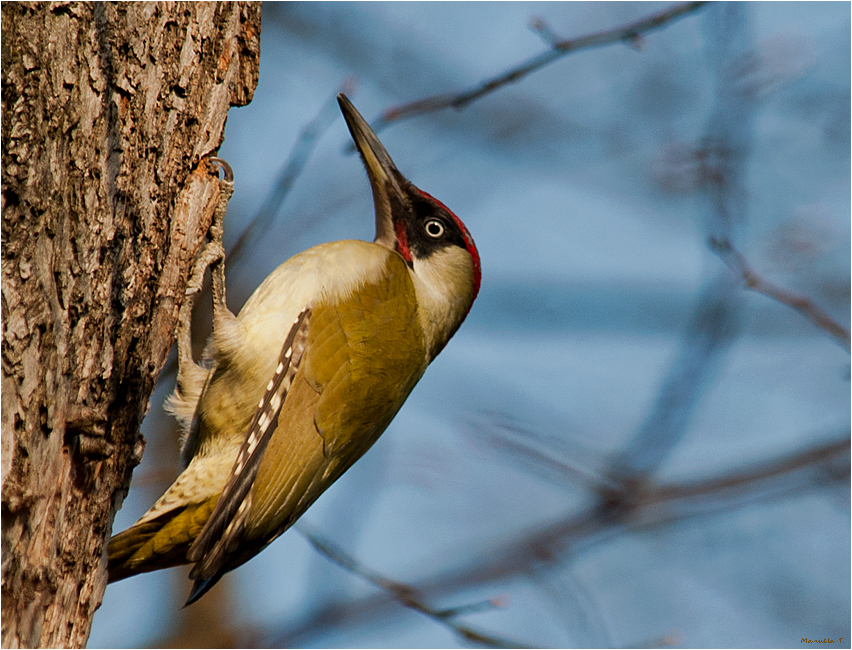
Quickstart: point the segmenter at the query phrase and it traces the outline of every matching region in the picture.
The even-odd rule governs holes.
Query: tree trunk
[[[2,4],[2,647],[64,647],[84,645],[106,584],[105,542],[145,443],[138,432],[157,376],[166,361],[191,264],[204,239],[218,195],[217,177],[205,161],[221,145],[228,106],[248,104],[258,79],[260,8],[256,3],[31,3]]]

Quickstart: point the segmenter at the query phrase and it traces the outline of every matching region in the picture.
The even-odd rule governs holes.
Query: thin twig
[[[507,84],[517,81],[571,52],[622,42],[634,44],[641,34],[663,26],[696,10],[705,5],[705,1],[679,3],[663,11],[619,27],[589,34],[572,39],[558,39],[553,32],[546,28],[544,21],[540,19],[533,24],[540,34],[546,34],[550,49],[470,89],[456,93],[438,94],[415,101],[386,109],[372,125],[376,133],[394,122],[414,116],[447,108],[463,109],[469,104]]]
[[[487,646],[501,648],[523,648],[530,647],[516,642],[485,635],[466,626],[456,623],[452,619],[461,615],[501,606],[500,600],[496,599],[439,610],[434,609],[425,604],[414,587],[390,579],[364,565],[327,539],[314,532],[307,530],[304,524],[300,523],[296,528],[318,552],[334,563],[380,588],[406,607],[423,614],[435,621],[449,628],[465,640]]]
[[[619,501],[630,506],[613,513],[600,505],[593,506],[533,533],[520,536],[485,554],[478,561],[440,572],[418,585],[416,592],[436,596],[500,581],[527,572],[530,566],[563,560],[566,548],[575,556],[598,542],[630,529],[647,529],[726,509],[740,507],[751,501],[743,498],[752,495],[775,499],[792,493],[800,495],[803,485],[821,485],[848,481],[850,442],[846,431],[843,438],[820,444],[745,469],[709,479],[667,484],[648,484],[632,498]],[[277,644],[298,645],[303,636],[318,628],[326,632],[331,627],[356,620],[375,619],[388,595],[384,597],[374,596],[329,605],[275,638]]]
[[[710,238],[709,243],[710,248],[717,254],[734,273],[741,277],[746,287],[774,299],[798,311],[807,317],[819,328],[831,335],[842,346],[850,352],[850,332],[819,307],[807,296],[788,289],[783,288],[764,279],[750,266],[744,256],[726,239]]]
[[[226,255],[228,264],[230,270],[235,268],[247,245],[271,226],[283,202],[307,163],[319,139],[332,124],[338,115],[336,98],[339,91],[350,95],[356,87],[355,79],[347,78],[323,105],[313,119],[304,125],[285,163],[281,169],[273,187],[267,195],[262,204]]]
[[[714,498],[728,501],[733,498],[741,496],[746,490],[754,490],[758,485],[770,480],[790,476],[798,472],[823,466],[828,467],[837,460],[849,455],[850,449],[850,439],[846,438],[811,447],[783,457],[757,465],[748,470],[728,473],[721,476],[700,480],[689,481],[668,485],[662,485],[648,490],[639,497],[642,507],[680,501],[687,503]]]
[[[687,433],[702,395],[715,376],[714,370],[718,367],[738,333],[738,291],[730,278],[723,276],[708,284],[697,299],[697,306],[677,352],[660,385],[650,410],[640,426],[613,458],[610,467],[604,472],[615,482],[626,486],[643,481],[656,472]],[[620,489],[613,494],[622,494]]]
[[[662,382],[648,416],[615,457],[608,473],[614,479],[624,481],[626,486],[646,480],[655,473],[688,432],[692,417],[706,388],[738,332],[740,319],[740,293],[728,273],[714,270],[712,279],[706,282],[690,325]],[[734,223],[745,223],[748,215],[745,201],[746,165],[749,158],[756,104],[742,92],[732,71],[752,47],[751,10],[747,3],[714,3],[703,16],[706,30],[705,48],[713,64],[716,99],[706,129],[703,169],[707,202],[706,237],[729,237]],[[625,490],[615,490],[614,496],[626,494]]]
[[[595,469],[590,469],[574,459],[579,454],[589,454],[568,441],[562,436],[548,436],[514,424],[497,414],[493,414],[472,423],[466,428],[478,447],[487,446],[501,452],[501,459],[510,463],[512,467],[526,469],[538,476],[562,486],[574,486],[596,491],[609,487],[615,489],[618,485],[617,481]],[[597,466],[600,460],[595,457],[591,464]]]
[[[649,649],[664,648],[682,646],[684,645],[682,638],[679,634],[673,632],[662,636],[647,639],[639,643],[627,645],[624,649],[630,649],[634,648],[639,649]]]
[[[554,30],[550,26],[544,18],[539,16],[534,16],[530,22],[531,29],[537,33],[548,46],[555,47],[562,40]]]

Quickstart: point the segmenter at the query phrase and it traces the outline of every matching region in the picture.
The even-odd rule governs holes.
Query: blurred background
[[[291,255],[326,240],[374,237],[370,188],[333,98],[343,88],[368,120],[427,96],[463,93],[547,53],[557,41],[613,30],[613,42],[570,52],[458,109],[429,110],[388,124],[379,135],[404,175],[458,213],[475,238],[483,264],[482,290],[465,324],[431,367],[378,444],[312,507],[297,526],[187,609],[181,609],[191,585],[183,568],[143,575],[109,586],[94,622],[89,647],[480,647],[799,647],[804,637],[850,646],[849,342],[833,326],[850,327],[850,3],[713,3],[674,14],[669,3],[514,3],[264,3],[260,83],[250,106],[231,110],[221,154],[234,167],[237,188],[225,223],[229,306],[236,312],[264,276]],[[177,429],[160,404],[173,388],[173,373],[164,372],[143,429],[148,446],[113,530],[129,527],[179,473]],[[196,313],[199,347],[207,334],[209,299]],[[641,19],[662,13],[661,25],[647,32]],[[749,290],[742,281],[748,273],[762,292]]]

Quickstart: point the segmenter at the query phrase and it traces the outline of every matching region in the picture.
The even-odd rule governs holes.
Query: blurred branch
[[[684,644],[683,640],[679,634],[675,633],[670,633],[665,635],[645,640],[640,643],[625,646],[625,648],[630,649],[634,648],[639,649],[652,649],[674,647],[683,646]]]
[[[351,78],[345,78],[341,85],[322,106],[316,116],[302,128],[295,144],[279,173],[274,185],[255,214],[226,255],[230,270],[238,265],[246,245],[252,242],[271,226],[285,198],[305,166],[319,139],[335,120],[338,114],[336,97],[339,91],[350,95],[356,89],[356,81]]]
[[[567,551],[573,559],[585,550],[621,532],[644,530],[711,513],[743,506],[757,499],[773,499],[791,495],[801,495],[804,489],[832,483],[846,484],[850,473],[850,438],[847,430],[842,438],[812,446],[751,467],[708,479],[666,484],[647,483],[628,498],[606,499],[539,531],[519,536],[460,566],[438,572],[431,578],[421,581],[416,590],[433,598],[523,575],[542,563],[563,561]],[[275,637],[276,645],[298,646],[304,644],[304,638],[318,630],[328,633],[330,627],[373,621],[393,614],[382,606],[397,596],[387,592],[383,595],[332,603]]]
[[[781,489],[787,491],[792,489],[790,485],[782,485],[780,479],[787,483],[799,472],[816,470],[827,480],[845,478],[849,473],[850,438],[842,439],[814,446],[778,459],[760,464],[749,470],[728,473],[708,479],[684,482],[656,487],[639,494],[635,507],[642,508],[663,504],[676,505],[679,501],[690,507],[705,506],[714,498],[721,507],[730,507],[734,499],[753,495],[758,488]],[[690,516],[687,511],[676,514],[677,520]],[[835,462],[845,461],[844,469],[838,471]],[[777,480],[778,485],[766,483]]]
[[[642,481],[659,467],[688,431],[691,419],[720,359],[738,332],[738,297],[729,278],[723,277],[711,283],[698,299],[698,306],[679,349],[659,390],[651,410],[640,427],[614,459],[611,468],[606,472],[613,481],[627,485]],[[614,494],[624,493],[619,488]]]
[[[327,539],[314,532],[308,531],[302,522],[295,529],[303,535],[316,550],[332,562],[352,573],[361,577],[387,593],[404,606],[420,613],[449,628],[465,640],[486,646],[500,648],[525,648],[530,647],[519,643],[485,635],[451,620],[461,615],[501,606],[499,599],[494,599],[478,603],[440,610],[434,609],[425,604],[414,587],[392,580],[365,566]]]
[[[850,333],[829,315],[820,308],[807,296],[778,286],[762,278],[748,263],[744,256],[726,239],[719,239],[711,237],[709,241],[710,248],[722,259],[735,274],[741,277],[746,287],[776,300],[799,311],[811,320],[815,325],[835,338],[846,350],[850,352]]]
[[[465,428],[467,433],[479,448],[489,447],[499,453],[501,459],[511,464],[513,468],[522,468],[539,477],[562,486],[575,486],[598,491],[607,486],[614,488],[619,484],[596,469],[590,469],[587,465],[600,466],[600,460],[597,453],[585,464],[577,461],[578,457],[589,457],[591,453],[562,436],[548,436],[528,428],[519,426],[499,413],[488,413],[474,421],[470,421]]]
[[[540,34],[545,33],[549,35],[550,49],[473,88],[453,94],[442,94],[430,96],[416,101],[386,109],[372,125],[375,131],[379,132],[391,123],[423,114],[448,108],[461,109],[480,98],[510,83],[516,82],[531,73],[572,52],[619,42],[636,43],[641,34],[663,26],[702,7],[706,1],[679,3],[665,10],[617,28],[601,31],[571,39],[559,39],[551,32],[547,31],[544,22],[539,19],[534,23],[534,27]]]
[[[732,471],[707,479],[665,484],[648,483],[629,494],[613,499],[604,498],[601,502],[548,528],[510,543],[494,553],[478,567],[472,566],[449,579],[441,578],[435,582],[450,590],[478,584],[483,576],[488,581],[522,570],[522,565],[547,558],[557,560],[567,548],[573,556],[600,540],[621,530],[639,526],[647,528],[666,524],[714,511],[736,508],[756,498],[773,498],[787,494],[800,494],[804,487],[847,481],[850,467],[850,440],[848,430],[841,438],[819,444],[740,470]]]
[[[713,4],[704,15],[704,24],[707,34],[707,55],[713,66],[715,86],[715,103],[707,126],[702,161],[704,195],[707,201],[705,229],[707,237],[732,239],[733,226],[745,222],[747,214],[745,183],[756,105],[746,86],[741,83],[741,61],[752,49],[749,6],[745,3],[723,2]],[[616,457],[608,473],[615,480],[624,482],[625,487],[644,480],[656,471],[688,431],[691,417],[715,367],[737,333],[739,322],[738,294],[727,273],[710,281],[704,290],[686,336],[660,388],[652,410],[639,429]],[[613,495],[626,494],[629,490],[615,490]]]
[[[527,575],[551,601],[554,615],[562,620],[562,626],[567,633],[565,647],[572,646],[571,639],[582,639],[585,646],[591,648],[615,648],[620,646],[614,640],[615,635],[610,618],[606,613],[607,608],[599,601],[594,592],[576,572],[555,570],[548,562],[531,567]]]

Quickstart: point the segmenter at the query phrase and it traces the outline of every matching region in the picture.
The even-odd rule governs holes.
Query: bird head
[[[376,236],[374,242],[398,253],[410,268],[417,292],[419,308],[425,311],[427,332],[431,339],[430,357],[434,358],[463,322],[480,288],[481,274],[480,258],[472,237],[462,221],[442,203],[410,182],[399,172],[387,151],[371,128],[345,95],[340,93],[337,100],[370,179],[376,215]]]

